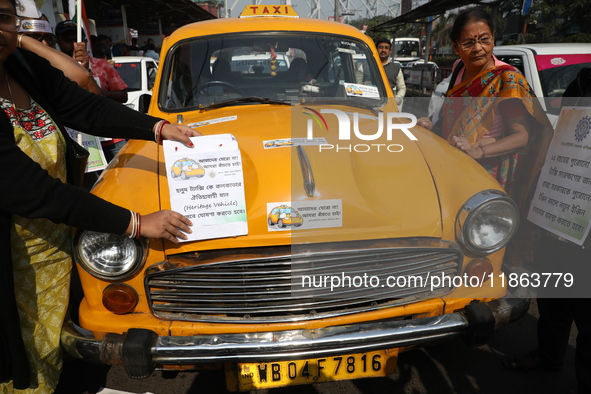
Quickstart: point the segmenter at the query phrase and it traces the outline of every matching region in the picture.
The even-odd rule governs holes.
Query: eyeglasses
[[[54,35],[50,33],[24,33],[28,36],[40,42],[44,42],[44,41],[49,45],[53,45],[56,43],[56,39]]]
[[[21,24],[21,18],[20,18],[15,15],[0,13],[0,30],[14,32],[18,31]]]
[[[376,47],[378,48],[376,49],[380,50],[384,49],[386,50],[390,50],[390,46],[386,45],[381,45]]]
[[[464,50],[469,50],[471,49],[478,43],[483,46],[485,45],[487,46],[492,44],[493,38],[494,37],[481,37],[483,38],[467,40],[459,44],[460,47]]]

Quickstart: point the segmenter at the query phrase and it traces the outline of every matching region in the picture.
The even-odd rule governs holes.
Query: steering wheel
[[[231,89],[235,93],[245,97],[245,93],[239,88],[230,83],[224,81],[214,80],[212,81],[204,82],[204,83],[197,85],[196,89],[195,89],[198,94],[207,94],[207,89],[213,86],[217,86],[221,87],[225,89]],[[226,93],[228,92],[223,92]]]

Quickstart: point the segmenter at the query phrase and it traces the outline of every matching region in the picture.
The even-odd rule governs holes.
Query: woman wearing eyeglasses
[[[484,166],[510,195],[515,196],[520,171],[531,171],[533,164],[540,166],[544,158],[532,154],[539,151],[541,143],[548,144],[548,138],[541,139],[537,133],[549,124],[526,80],[519,70],[495,58],[493,54],[494,40],[494,24],[491,16],[481,8],[475,8],[460,14],[455,22],[450,35],[455,52],[461,58],[455,64],[446,98],[439,114],[439,121],[435,128],[428,118],[421,118],[418,124],[436,132]],[[528,153],[530,158],[538,159],[536,163],[526,163],[525,160]],[[547,131],[543,136],[550,137]]]
[[[0,393],[51,393],[55,390],[61,370],[60,331],[67,311],[72,263],[70,246],[71,226],[96,231],[135,237],[162,238],[177,243],[190,232],[191,222],[181,214],[167,210],[142,215],[101,199],[76,186],[67,183],[75,172],[71,164],[74,158],[73,143],[65,131],[66,126],[104,137],[134,138],[159,142],[163,139],[175,140],[192,147],[190,137],[201,135],[189,127],[171,124],[138,112],[81,88],[43,58],[21,47],[25,39],[18,32],[22,20],[16,14],[15,0],[0,0],[0,169],[0,262]]]

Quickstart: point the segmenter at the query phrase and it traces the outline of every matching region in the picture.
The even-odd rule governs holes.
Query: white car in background
[[[532,44],[500,46],[494,48],[493,52],[498,59],[514,66],[520,70],[525,76],[537,97],[544,98],[541,103],[546,112],[551,123],[555,125],[561,110],[563,94],[570,83],[574,80],[581,69],[591,67],[591,45],[587,43],[557,43],[555,44]]]
[[[500,46],[494,47],[493,52],[498,59],[514,66],[523,73],[538,98],[544,98],[540,103],[545,110],[552,125],[556,124],[561,108],[563,94],[567,87],[575,78],[581,69],[591,67],[591,45],[583,43],[562,43],[558,44],[531,44]],[[443,101],[440,94],[448,92],[449,78],[445,78],[433,92],[431,100],[434,104],[429,106],[429,117],[436,111],[438,112]],[[440,102],[438,110],[434,102]]]
[[[146,113],[151,99],[152,91],[158,67],[158,63],[153,58],[136,56],[122,56],[118,57],[113,57],[115,68],[128,86],[127,90],[128,94],[128,100],[124,105],[141,112]]]

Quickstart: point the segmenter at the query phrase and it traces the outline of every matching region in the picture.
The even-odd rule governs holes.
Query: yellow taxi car
[[[268,216],[268,224],[271,226],[276,225],[280,228],[283,228],[287,226],[293,226],[300,227],[303,223],[303,219],[301,215],[296,210],[291,207],[285,205],[281,205],[273,208]]]
[[[202,178],[205,174],[205,170],[199,163],[194,160],[187,158],[182,159],[178,160],[172,165],[170,174],[172,178],[176,178],[180,176],[183,181],[191,177],[195,177]]]
[[[243,181],[232,184],[244,191],[247,231],[241,235],[219,235],[181,243],[79,231],[73,246],[84,297],[76,306],[78,318],[63,326],[62,345],[74,357],[106,364],[124,364],[129,377],[146,378],[155,370],[224,369],[228,390],[242,391],[336,380],[384,376],[394,371],[401,351],[459,336],[474,345],[484,344],[494,330],[525,315],[530,301],[508,285],[502,264],[506,247],[519,223],[516,205],[479,164],[431,132],[416,126],[414,114],[399,113],[373,42],[356,28],[340,23],[300,18],[290,6],[248,5],[240,17],[201,22],[181,27],[164,41],[149,114],[194,127],[206,136],[231,135],[239,151],[229,168],[242,171]],[[104,172],[92,193],[142,214],[172,207],[173,202],[164,148],[152,142],[130,140]],[[261,53],[305,61],[311,78],[279,70],[214,73],[212,62]],[[296,209],[303,224],[282,229],[269,225],[269,211],[283,205]],[[216,198],[225,193],[212,186],[213,191],[196,194],[211,213],[192,219],[195,228],[217,218]],[[366,58],[363,85],[356,82],[355,56]],[[293,143],[266,150],[265,141],[288,140]],[[211,159],[212,176],[200,179],[215,182],[221,176]]]

